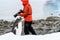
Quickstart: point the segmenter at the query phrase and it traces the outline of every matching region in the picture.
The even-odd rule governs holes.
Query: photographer
[[[17,15],[20,16],[24,17],[24,31],[25,35],[29,34],[30,31],[33,35],[37,35],[36,34],[34,30],[31,26],[32,22],[32,9],[30,3],[29,5],[29,0],[21,0],[24,7],[23,10],[23,12]]]

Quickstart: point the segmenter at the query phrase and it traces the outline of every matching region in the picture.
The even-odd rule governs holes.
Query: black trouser
[[[33,35],[37,35],[36,34],[34,30],[31,26],[32,22],[26,22],[25,20],[24,27],[24,31],[25,35],[29,34],[30,31]]]

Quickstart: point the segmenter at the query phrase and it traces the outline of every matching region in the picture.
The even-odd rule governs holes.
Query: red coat
[[[23,13],[22,13],[18,15],[24,17],[25,21],[29,21],[28,22],[32,21],[32,9],[30,5],[31,4],[26,4],[28,5],[25,5],[23,9]]]

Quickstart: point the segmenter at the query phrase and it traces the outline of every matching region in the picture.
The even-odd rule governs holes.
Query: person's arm
[[[17,15],[20,16],[24,17],[28,15],[28,6],[27,6],[23,9],[23,13]]]

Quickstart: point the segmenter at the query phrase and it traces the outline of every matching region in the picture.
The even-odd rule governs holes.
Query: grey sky
[[[22,6],[22,4],[20,0],[0,0],[0,19],[10,20],[14,20],[15,18],[12,16],[20,10],[18,9],[20,9],[24,8]],[[42,19],[40,18],[45,18],[45,15],[43,11],[43,7],[47,0],[30,0],[30,4],[32,5],[33,11],[33,20]]]

